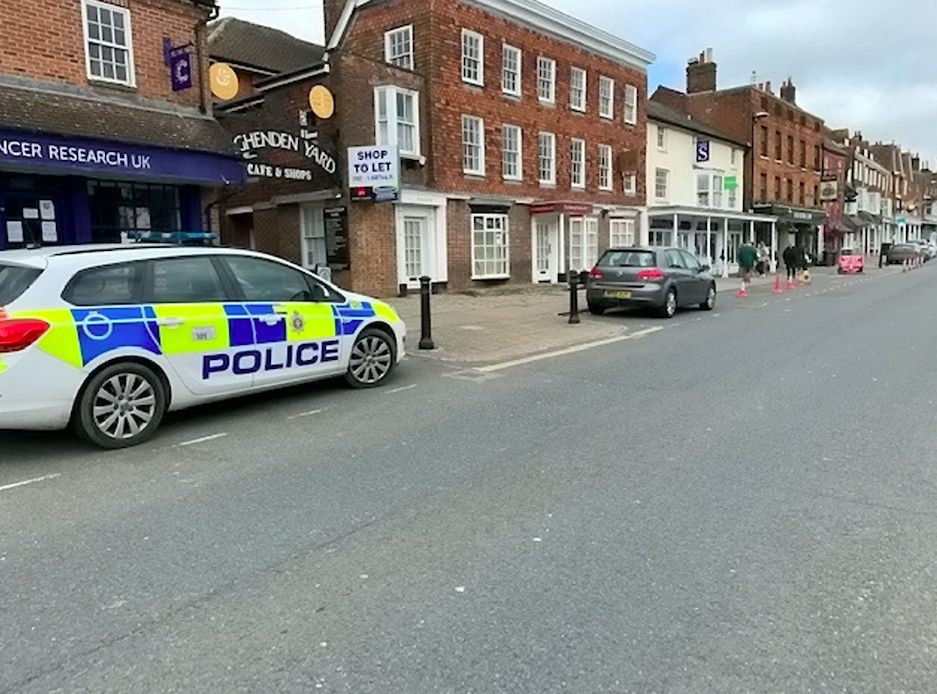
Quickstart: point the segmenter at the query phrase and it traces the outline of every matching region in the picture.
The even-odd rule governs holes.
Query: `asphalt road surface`
[[[594,319],[661,329],[585,351],[480,371],[412,357],[384,389],[361,393],[330,383],[175,415],[151,444],[112,454],[85,447],[67,435],[0,433],[0,693],[424,693],[553,693],[932,693],[937,685],[937,348],[937,263],[914,272],[869,278],[826,277],[794,295],[757,294],[744,303],[724,296],[715,313],[683,312],[670,321],[620,314]]]

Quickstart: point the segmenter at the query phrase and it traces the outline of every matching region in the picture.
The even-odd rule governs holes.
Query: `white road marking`
[[[180,446],[188,446],[213,440],[221,438],[227,436],[227,433],[219,433],[199,438],[178,444]]]
[[[386,394],[391,394],[400,392],[408,390],[415,388],[419,384],[411,384],[409,385],[400,387],[386,391]]]
[[[488,373],[552,358],[588,350],[594,348],[641,337],[664,330],[660,325],[628,334],[582,344],[546,353],[534,355],[500,363],[477,368],[476,370],[484,373]]]
[[[321,409],[317,409],[290,416],[286,419],[291,420],[312,416],[319,414],[324,411]]]
[[[29,484],[53,479],[61,476],[60,473],[56,473],[23,481],[3,486],[0,486],[0,491],[5,491]]]

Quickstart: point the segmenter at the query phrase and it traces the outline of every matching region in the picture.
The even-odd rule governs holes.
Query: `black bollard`
[[[570,302],[570,309],[568,323],[571,324],[579,324],[580,322],[578,303],[578,288],[577,286],[578,274],[571,271],[568,274],[569,280]]]
[[[422,275],[419,279],[420,283],[421,299],[421,336],[418,347],[422,350],[433,350],[435,347],[431,334],[430,297],[430,289],[431,277]]]

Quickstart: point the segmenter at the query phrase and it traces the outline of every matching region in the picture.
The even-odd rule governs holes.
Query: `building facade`
[[[0,27],[0,250],[28,245],[118,241],[135,235],[205,231],[204,198],[209,191],[240,181],[242,168],[222,127],[212,118],[204,40],[205,24],[216,10],[213,0],[137,0],[132,4],[107,0],[38,0],[30,5],[31,12],[5,12]]]
[[[745,212],[743,198],[747,144],[733,139],[677,110],[651,100],[648,104],[647,179],[649,231],[646,241],[654,245],[676,245],[694,254],[718,274],[727,277],[738,270],[736,251],[743,241],[754,242],[755,222],[765,222],[766,217]]]
[[[644,226],[647,70],[652,54],[533,0],[325,1],[327,53],[320,65],[257,83],[259,101],[227,104],[225,111],[245,122],[251,108],[261,124],[279,118],[305,130],[337,159],[335,175],[313,169],[314,180],[301,182],[256,181],[224,204],[226,234],[238,236],[237,226],[250,224],[259,250],[275,242],[282,255],[302,260],[305,238],[316,238],[325,229],[325,259],[337,281],[352,289],[387,295],[418,287],[420,276],[429,276],[436,286],[462,290],[505,283],[560,282],[572,271],[589,269],[605,246],[638,239]],[[399,154],[399,188],[392,200],[359,199],[349,187],[347,153],[349,147],[387,148]],[[310,93],[318,85],[334,96],[334,115],[300,127]],[[329,226],[340,229],[345,256],[328,258]],[[278,218],[274,235],[259,228],[257,214]]]
[[[651,98],[660,103],[688,113],[694,118],[750,146],[745,165],[744,205],[746,210],[776,218],[777,239],[771,237],[772,224],[767,220],[755,225],[756,240],[769,245],[775,254],[792,242],[804,247],[811,256],[819,256],[823,250],[822,227],[826,220],[819,193],[821,178],[823,135],[823,120],[797,107],[796,89],[789,79],[776,95],[769,82],[727,89],[717,89],[717,65],[712,59],[711,51],[707,50],[687,65],[687,93],[660,87]]]

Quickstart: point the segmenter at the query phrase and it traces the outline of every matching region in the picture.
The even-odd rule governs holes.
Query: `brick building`
[[[751,144],[746,163],[747,172],[743,193],[746,210],[776,217],[779,234],[774,250],[778,250],[793,242],[804,247],[809,253],[819,256],[823,252],[822,226],[827,218],[821,204],[820,191],[824,124],[822,120],[797,106],[795,85],[788,79],[776,95],[769,82],[726,89],[717,89],[717,65],[712,59],[712,52],[708,50],[687,64],[687,93],[660,87],[651,98],[673,108],[678,109],[736,139]],[[771,245],[771,224],[763,223],[756,226],[757,240]]]
[[[38,0],[4,12],[0,28],[0,249],[35,243],[49,244],[121,240],[131,232],[190,232],[204,229],[203,198],[209,190],[240,180],[242,168],[224,131],[211,115],[204,24],[217,9],[211,0]]]
[[[305,168],[312,180],[294,181],[259,176],[238,195],[223,203],[225,236],[242,244],[249,236],[259,250],[270,250],[310,266],[328,262],[337,281],[352,289],[390,295],[417,286],[420,275],[429,275],[437,285],[459,289],[509,282],[559,282],[569,270],[588,269],[604,246],[639,236],[645,224],[646,70],[652,54],[533,0],[325,0],[326,55],[321,63],[257,82],[257,95],[224,105],[226,124],[237,135],[258,130],[293,132],[339,162],[333,174],[295,151],[248,152],[276,165]],[[346,148],[371,145],[398,149],[400,160],[400,187],[396,201],[352,200],[348,188]],[[334,94],[334,114],[326,119],[309,112],[310,92],[318,85]]]

